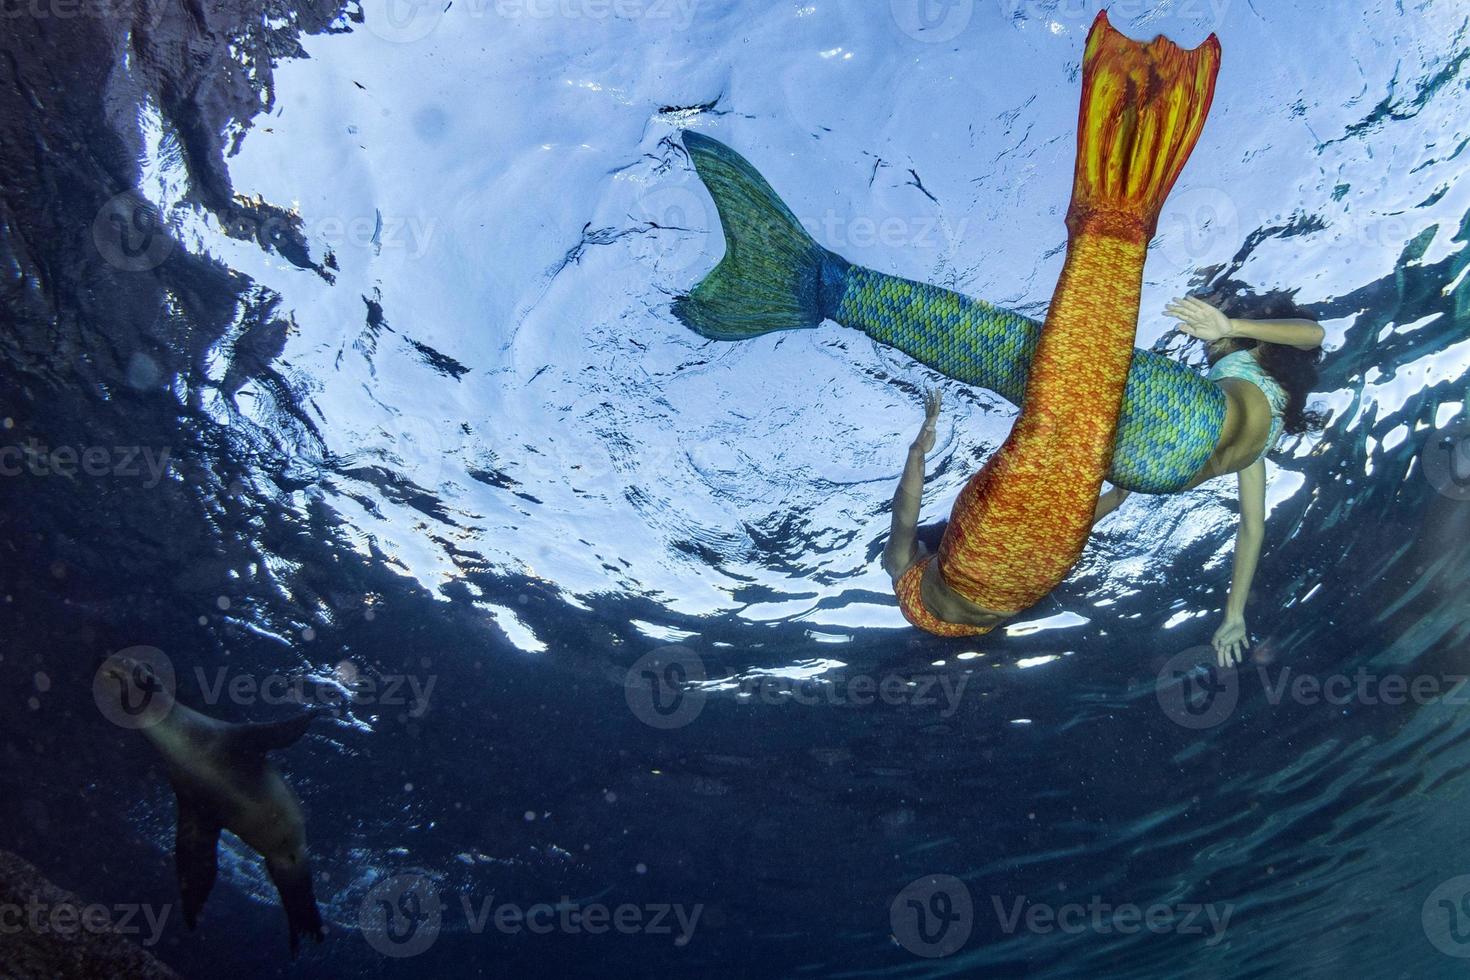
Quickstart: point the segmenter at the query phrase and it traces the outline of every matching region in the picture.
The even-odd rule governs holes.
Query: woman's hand
[[[1212,642],[1217,654],[1218,666],[1227,667],[1242,663],[1244,650],[1249,648],[1248,632],[1243,616],[1227,614],[1224,621],[1214,634]]]
[[[1178,329],[1188,335],[1208,342],[1232,336],[1234,332],[1230,319],[1219,309],[1195,297],[1174,298],[1166,307],[1165,313],[1180,320]]]
[[[942,399],[941,393],[937,388],[926,393],[925,404],[926,417],[919,434],[913,443],[913,447],[926,455],[935,446],[937,419],[940,411]]]

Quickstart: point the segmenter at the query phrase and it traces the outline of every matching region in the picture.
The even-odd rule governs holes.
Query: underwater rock
[[[146,980],[177,978],[178,974],[120,933],[138,928],[145,937],[151,930],[135,915],[133,926],[120,926],[109,907],[89,902],[54,885],[33,866],[15,854],[0,849],[0,909],[19,909],[19,917],[6,916],[4,941],[0,943],[0,975],[18,980],[52,980],[59,977],[84,979],[125,977]],[[45,931],[24,925],[33,916],[26,910],[37,910]]]

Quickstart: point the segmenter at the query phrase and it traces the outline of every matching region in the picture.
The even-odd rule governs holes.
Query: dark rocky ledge
[[[150,932],[141,915],[131,915],[85,900],[52,884],[34,867],[16,855],[0,849],[0,974],[9,980],[77,980],[125,978],[132,980],[167,980],[180,976],[124,934],[134,930],[145,938]],[[34,920],[44,923],[38,930],[29,923]]]

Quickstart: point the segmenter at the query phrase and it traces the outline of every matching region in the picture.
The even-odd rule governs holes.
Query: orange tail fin
[[[1220,59],[1221,46],[1214,33],[1196,49],[1185,50],[1160,35],[1147,44],[1134,41],[1112,28],[1104,11],[1098,14],[1088,38],[1083,61],[1083,80],[1073,194],[1067,224],[1072,233],[1088,230],[1146,241],[1152,237],[1163,204],[1198,140],[1212,101]]]

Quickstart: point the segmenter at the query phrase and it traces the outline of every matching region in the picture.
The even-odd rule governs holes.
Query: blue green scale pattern
[[[898,349],[949,378],[990,390],[1021,408],[1032,355],[1040,335],[1041,323],[945,289],[845,264],[839,269],[828,268],[826,275],[839,279],[823,290],[822,314],[842,325],[861,330],[880,343]],[[1187,367],[1155,353],[1136,349],[1127,382],[1108,482],[1131,491],[1158,494],[1181,491],[1211,457],[1224,423],[1227,403],[1222,388]]]

